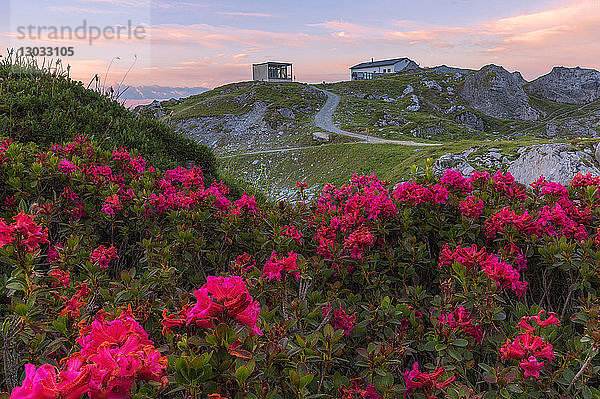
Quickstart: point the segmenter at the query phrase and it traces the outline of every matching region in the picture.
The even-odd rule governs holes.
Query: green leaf
[[[453,341],[452,344],[453,345],[461,347],[466,347],[468,345],[468,341],[465,339],[457,339]]]
[[[314,375],[312,374],[307,374],[301,378],[299,382],[299,389],[301,390],[312,382]]]
[[[250,373],[249,369],[245,366],[243,365],[238,368],[235,373],[235,376],[239,384],[241,385],[245,384],[246,381],[250,374]]]

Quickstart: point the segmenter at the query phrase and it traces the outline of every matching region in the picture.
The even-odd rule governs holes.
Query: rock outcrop
[[[468,111],[462,113],[457,115],[454,119],[456,123],[462,124],[466,126],[476,130],[483,131],[485,126],[483,120],[473,113]]]
[[[445,170],[450,169],[456,170],[466,177],[472,175],[475,170],[467,161],[466,157],[461,154],[453,154],[449,153],[440,157],[434,164],[432,169],[435,176],[441,176]]]
[[[464,84],[459,93],[462,98],[467,101],[470,106],[485,114],[496,118],[509,119],[536,120],[540,117],[541,113],[530,106],[528,97],[522,86],[525,82],[519,72],[511,73],[502,67],[494,65],[488,65],[465,78]]]
[[[547,180],[559,183],[565,185],[569,185],[574,176],[579,172],[585,174],[589,173],[600,176],[600,170],[594,165],[592,156],[584,152],[571,150],[567,144],[545,144],[528,147],[524,147],[519,150],[520,154],[519,158],[512,162],[508,170],[515,178],[518,182],[526,185],[530,184],[543,175]]]
[[[538,95],[546,99],[563,103],[582,104],[588,103],[600,98],[600,72],[592,69],[554,67],[551,72],[536,79],[526,86],[526,90],[532,94]]]

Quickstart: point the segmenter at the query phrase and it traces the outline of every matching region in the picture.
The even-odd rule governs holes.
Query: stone
[[[538,95],[546,99],[563,103],[584,104],[594,101],[600,97],[600,72],[593,69],[554,67],[551,72],[536,79],[526,86],[526,90],[530,93]]]
[[[460,172],[463,176],[467,177],[472,175],[476,171],[467,161],[465,156],[449,153],[442,156],[434,163],[433,168],[433,173],[437,176],[441,176],[445,170],[450,169]]]
[[[314,139],[319,142],[329,142],[330,140],[330,134],[327,132],[313,132],[313,139]]]
[[[559,183],[563,185],[569,185],[574,176],[580,172],[584,174],[590,173],[593,175],[600,176],[600,170],[589,162],[579,156],[576,151],[570,149],[567,144],[545,144],[525,148],[517,159],[513,161],[508,170],[515,178],[515,180],[522,184],[529,185],[543,175],[547,180]]]
[[[507,119],[537,120],[543,113],[533,108],[529,103],[529,99],[522,86],[524,80],[520,74],[512,74],[502,67],[495,65],[486,65],[478,71],[466,77],[459,94],[470,106],[485,114],[496,118]]]
[[[422,82],[427,88],[439,91],[443,91],[442,87],[437,83],[438,82],[425,80]]]
[[[595,154],[594,155],[597,162],[600,163],[600,143],[596,146],[595,150]]]
[[[404,96],[413,92],[414,92],[414,88],[410,84],[404,89],[403,93],[403,97]]]
[[[483,131],[484,129],[484,124],[483,120],[473,113],[468,111],[466,111],[458,115],[456,115],[454,119],[456,123],[462,124],[466,126],[476,130]]]
[[[287,108],[282,108],[277,110],[282,117],[290,119],[295,119],[295,115],[293,111],[291,109]]]

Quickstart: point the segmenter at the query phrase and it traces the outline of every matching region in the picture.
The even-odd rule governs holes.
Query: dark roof
[[[358,64],[354,66],[350,67],[350,69],[360,68],[371,67],[375,67],[392,65],[400,61],[407,60],[411,61],[408,58],[404,57],[403,58],[399,58],[370,62],[366,62]]]

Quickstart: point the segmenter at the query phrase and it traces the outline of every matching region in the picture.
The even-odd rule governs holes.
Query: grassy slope
[[[325,97],[318,92],[310,89],[308,85],[294,82],[287,83],[239,82],[219,87],[204,93],[186,98],[176,102],[165,101],[161,104],[166,113],[166,119],[170,122],[175,123],[193,118],[214,117],[229,115],[239,115],[249,112],[257,101],[263,101],[267,106],[265,120],[270,128],[278,132],[284,132],[282,137],[274,135],[257,144],[255,150],[293,146],[310,146],[315,144],[311,134],[317,130],[313,123],[314,115],[320,106],[324,103]],[[285,108],[293,110],[295,118],[293,119],[283,117],[278,110]],[[354,140],[345,137],[333,135],[332,142],[337,143],[349,142]],[[217,142],[215,152],[221,153],[221,146],[227,146],[227,142],[223,143]],[[231,150],[226,148],[225,155],[232,154]],[[233,138],[224,136],[229,140]]]
[[[208,178],[217,177],[216,160],[211,150],[177,133],[165,123],[152,118],[140,116],[126,109],[118,103],[92,90],[86,89],[81,82],[74,81],[59,73],[42,72],[37,65],[9,58],[4,59],[0,66],[0,132],[19,141],[33,141],[43,145],[58,143],[68,140],[79,134],[84,134],[96,140],[106,149],[112,149],[123,146],[132,149],[136,149],[146,158],[156,165],[163,168],[186,164],[192,161],[203,169]]]

